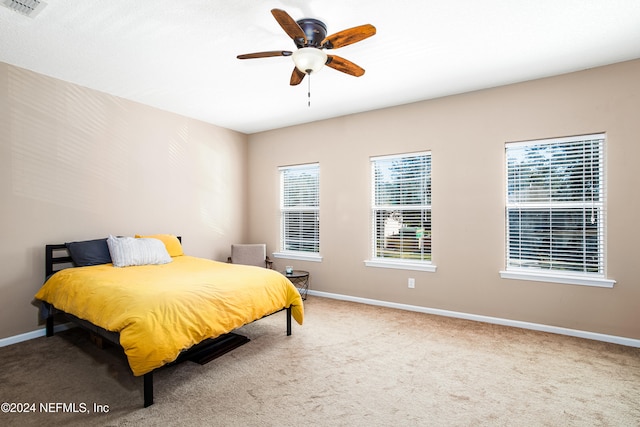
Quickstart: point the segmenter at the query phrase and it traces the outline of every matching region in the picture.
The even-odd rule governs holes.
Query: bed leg
[[[46,337],[52,337],[54,334],[54,320],[53,315],[49,315],[46,319]]]
[[[286,310],[287,329],[287,336],[289,336],[292,334],[291,321],[291,307],[288,307]]]
[[[153,371],[148,373],[144,374],[143,378],[144,386],[144,406],[145,408],[153,404]]]
[[[47,303],[43,303],[44,305],[42,308],[42,312],[47,314],[47,316],[45,326],[46,335],[49,337],[53,337],[53,307],[51,304]]]

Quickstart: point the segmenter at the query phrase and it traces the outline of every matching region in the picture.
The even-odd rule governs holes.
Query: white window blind
[[[310,164],[284,167],[280,167],[281,189],[281,251],[289,252],[319,253],[319,211],[320,207],[319,200],[319,164]]]
[[[533,270],[566,274],[591,275],[604,278],[605,185],[604,180],[604,134],[564,138],[512,143],[506,143],[506,222],[507,270]]]
[[[431,155],[427,152],[371,158],[372,188],[372,237],[372,256],[374,260],[386,260],[431,263]]]

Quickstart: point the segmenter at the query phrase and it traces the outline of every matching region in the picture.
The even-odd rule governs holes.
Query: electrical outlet
[[[415,278],[409,278],[408,281],[408,287],[411,288],[415,288]]]

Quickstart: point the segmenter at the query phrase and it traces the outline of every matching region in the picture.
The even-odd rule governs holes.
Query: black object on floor
[[[250,339],[241,335],[233,333],[229,333],[220,336],[214,339],[208,339],[194,346],[179,357],[180,361],[187,360],[203,365],[250,341]]]

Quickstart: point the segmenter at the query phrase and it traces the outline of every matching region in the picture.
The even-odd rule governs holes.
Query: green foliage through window
[[[604,134],[506,144],[507,180],[506,204],[507,232],[507,269],[532,269],[559,272],[604,275]]]
[[[281,188],[281,251],[287,251],[313,253],[319,253],[320,238],[319,233],[319,211],[320,207],[319,198],[319,164],[309,164],[296,166],[280,168]]]
[[[431,153],[416,153],[407,155],[376,157],[371,159],[373,189],[372,203],[373,259],[392,259],[412,261],[431,261]]]

